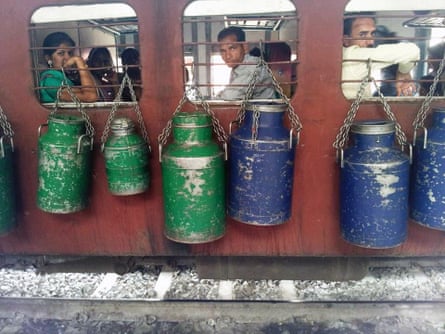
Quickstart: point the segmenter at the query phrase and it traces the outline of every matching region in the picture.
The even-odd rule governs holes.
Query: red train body
[[[124,197],[111,195],[108,191],[103,157],[98,144],[110,107],[106,106],[87,109],[96,132],[90,204],[87,209],[77,213],[62,215],[45,213],[36,207],[37,171],[37,128],[46,122],[49,110],[40,104],[35,94],[30,49],[29,21],[34,11],[43,6],[73,4],[67,0],[29,0],[10,3],[0,13],[0,44],[4,46],[0,58],[0,102],[15,131],[15,168],[17,179],[18,225],[12,232],[0,238],[0,253],[7,254],[100,255],[115,256],[265,256],[269,257],[308,256],[428,256],[445,254],[445,232],[428,229],[410,221],[407,240],[399,247],[381,250],[360,248],[345,242],[341,237],[339,221],[339,169],[332,144],[351,104],[343,95],[341,89],[342,37],[342,20],[347,0],[294,0],[298,18],[298,53],[297,86],[291,102],[303,125],[295,162],[292,210],[291,218],[287,223],[272,227],[249,226],[227,218],[227,230],[224,237],[214,242],[192,245],[176,243],[165,238],[161,171],[157,145],[153,145],[154,150],[150,162],[151,183],[148,191],[142,194]],[[181,19],[188,0],[125,0],[136,12],[138,17],[143,89],[139,103],[152,144],[157,142],[157,137],[171,117],[183,94],[183,29]],[[411,136],[413,119],[423,99],[406,99],[391,103],[392,109],[406,133]],[[238,112],[238,105],[210,105],[226,131]],[[381,103],[371,101],[361,104],[357,118],[384,118]],[[88,0],[77,0],[77,4],[89,4]]]

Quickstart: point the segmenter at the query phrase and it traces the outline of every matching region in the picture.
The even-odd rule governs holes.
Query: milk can
[[[13,164],[13,145],[12,136],[7,136],[5,135],[0,137],[0,236],[9,232],[16,226],[16,211],[15,194]]]
[[[39,126],[38,157],[38,179],[37,206],[44,211],[52,213],[72,213],[86,208],[88,201],[88,196],[91,173],[91,154],[93,142],[93,138],[86,133],[86,122],[82,117],[68,114],[54,113],[49,116],[48,123]],[[41,129],[45,126],[49,127],[47,132],[41,136]]]
[[[291,211],[295,151],[296,141],[291,130],[287,129],[283,123],[284,114],[288,108],[288,104],[276,103],[247,103],[244,118],[237,130],[230,134],[229,145],[229,164],[228,215],[240,222],[253,225],[272,226],[284,223],[291,217]]]
[[[165,218],[165,236],[174,241],[188,244],[209,242],[221,238],[225,232],[225,186],[224,153],[212,139],[212,120],[208,114],[201,112],[177,112],[172,119],[173,142],[163,148],[160,142],[160,158],[162,165],[162,175]]]
[[[134,124],[132,120],[128,118],[116,118],[110,123],[111,134],[105,144],[104,149],[105,162],[108,185],[110,192],[115,195],[131,195],[144,192],[149,187],[149,173],[148,166],[149,150],[147,144],[140,135],[136,133]]]
[[[369,248],[388,248],[398,246],[405,240],[407,233],[409,181],[410,158],[394,145],[395,135],[395,123],[391,121],[376,121],[362,121],[353,123],[350,130],[350,137],[351,145],[341,153],[340,188],[340,220],[342,236],[347,241],[358,246]]]
[[[424,129],[423,135],[416,138],[414,144],[413,169],[412,176],[410,206],[410,216],[416,222],[427,227],[439,230],[445,230],[445,126],[445,109],[434,109],[432,115],[432,126],[428,129]]]

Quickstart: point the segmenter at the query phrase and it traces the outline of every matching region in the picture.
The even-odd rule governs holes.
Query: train
[[[203,262],[207,270],[231,272],[235,263],[245,272],[261,266],[258,275],[265,276],[277,266],[284,272],[303,259],[313,264],[322,259],[360,259],[375,258],[445,256],[445,232],[420,225],[410,219],[406,239],[400,246],[381,249],[358,247],[342,239],[339,222],[339,168],[333,143],[355,99],[345,98],[342,89],[342,65],[343,17],[349,11],[373,11],[378,22],[397,34],[398,38],[418,43],[422,55],[412,75],[416,80],[428,73],[427,48],[431,43],[438,43],[445,35],[445,0],[420,1],[294,0],[245,1],[213,0],[29,0],[10,3],[0,13],[0,42],[5,48],[1,54],[0,103],[14,131],[14,162],[17,224],[12,230],[0,237],[0,253],[4,255],[31,255],[169,258],[193,258]],[[218,31],[228,25],[242,26],[252,48],[256,46],[273,55],[275,44],[288,44],[291,53],[285,58],[270,58],[271,68],[302,125],[294,163],[291,216],[285,223],[274,226],[253,226],[225,217],[226,229],[223,237],[211,242],[188,244],[172,241],[165,237],[161,163],[158,159],[158,137],[171,119],[180,102],[191,86],[199,91],[226,132],[236,118],[243,101],[224,101],[215,98],[228,73],[215,45]],[[42,56],[42,45],[45,35],[54,31],[65,31],[75,40],[77,52],[85,59],[91,48],[101,46],[110,49],[117,72],[124,71],[120,55],[125,48],[132,47],[140,51],[141,93],[137,101],[145,124],[152,149],[149,162],[150,186],[144,193],[130,196],[115,196],[108,191],[103,153],[100,149],[100,138],[114,102],[106,101],[82,104],[96,130],[92,158],[92,179],[87,208],[71,214],[55,214],[42,211],[36,205],[38,182],[38,130],[54,109],[54,103],[44,103],[39,100],[39,75],[45,66]],[[412,123],[425,100],[425,96],[386,97],[395,116],[410,140],[414,137]],[[386,118],[379,97],[363,99],[357,114],[357,120]],[[131,117],[135,102],[119,103],[118,111]],[[435,96],[430,102],[433,107],[445,107],[445,98]],[[58,108],[70,112],[76,112],[76,105],[61,102]],[[199,98],[190,97],[191,106]]]

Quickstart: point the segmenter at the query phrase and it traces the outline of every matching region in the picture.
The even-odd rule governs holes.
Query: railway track
[[[418,301],[412,302],[401,301],[381,302],[370,301],[356,302],[287,302],[247,301],[196,301],[174,300],[153,301],[141,300],[112,300],[49,298],[0,298],[0,333],[90,333],[332,333],[444,333],[445,302]]]
[[[65,266],[65,271],[43,271],[39,267],[24,265],[15,266],[10,263],[0,268],[0,334],[13,333],[239,333],[421,333],[429,334],[445,333],[445,265],[441,259],[417,260],[406,260],[400,261],[371,261],[368,273],[363,279],[347,281],[303,280],[200,279],[194,265],[140,264],[131,271],[121,274],[105,269],[114,267],[102,262],[103,268],[96,266],[97,272],[86,271],[87,267]]]

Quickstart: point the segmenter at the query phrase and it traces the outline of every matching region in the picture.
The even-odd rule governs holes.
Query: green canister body
[[[141,136],[136,133],[134,124],[131,119],[125,118],[116,118],[111,124],[111,134],[104,146],[104,153],[108,187],[111,193],[115,195],[131,195],[141,193],[147,190],[149,185],[149,171],[148,167],[149,159],[149,153],[148,146]]]
[[[8,234],[16,225],[16,211],[14,179],[13,164],[13,155],[11,141],[7,137],[3,136],[0,139],[0,235]]]
[[[48,130],[45,134],[40,136],[41,125],[39,129],[38,154],[38,180],[37,205],[41,210],[52,213],[70,213],[79,211],[87,207],[91,174],[91,160],[92,138],[86,134],[86,128],[84,119],[79,116],[55,113],[49,116],[48,121]]]
[[[222,237],[225,232],[225,186],[224,153],[212,138],[212,125],[211,118],[208,114],[201,112],[177,112],[172,120],[173,132],[173,142],[164,149],[161,156],[164,206],[165,214],[165,235],[168,239],[178,242],[190,244],[210,242]]]

